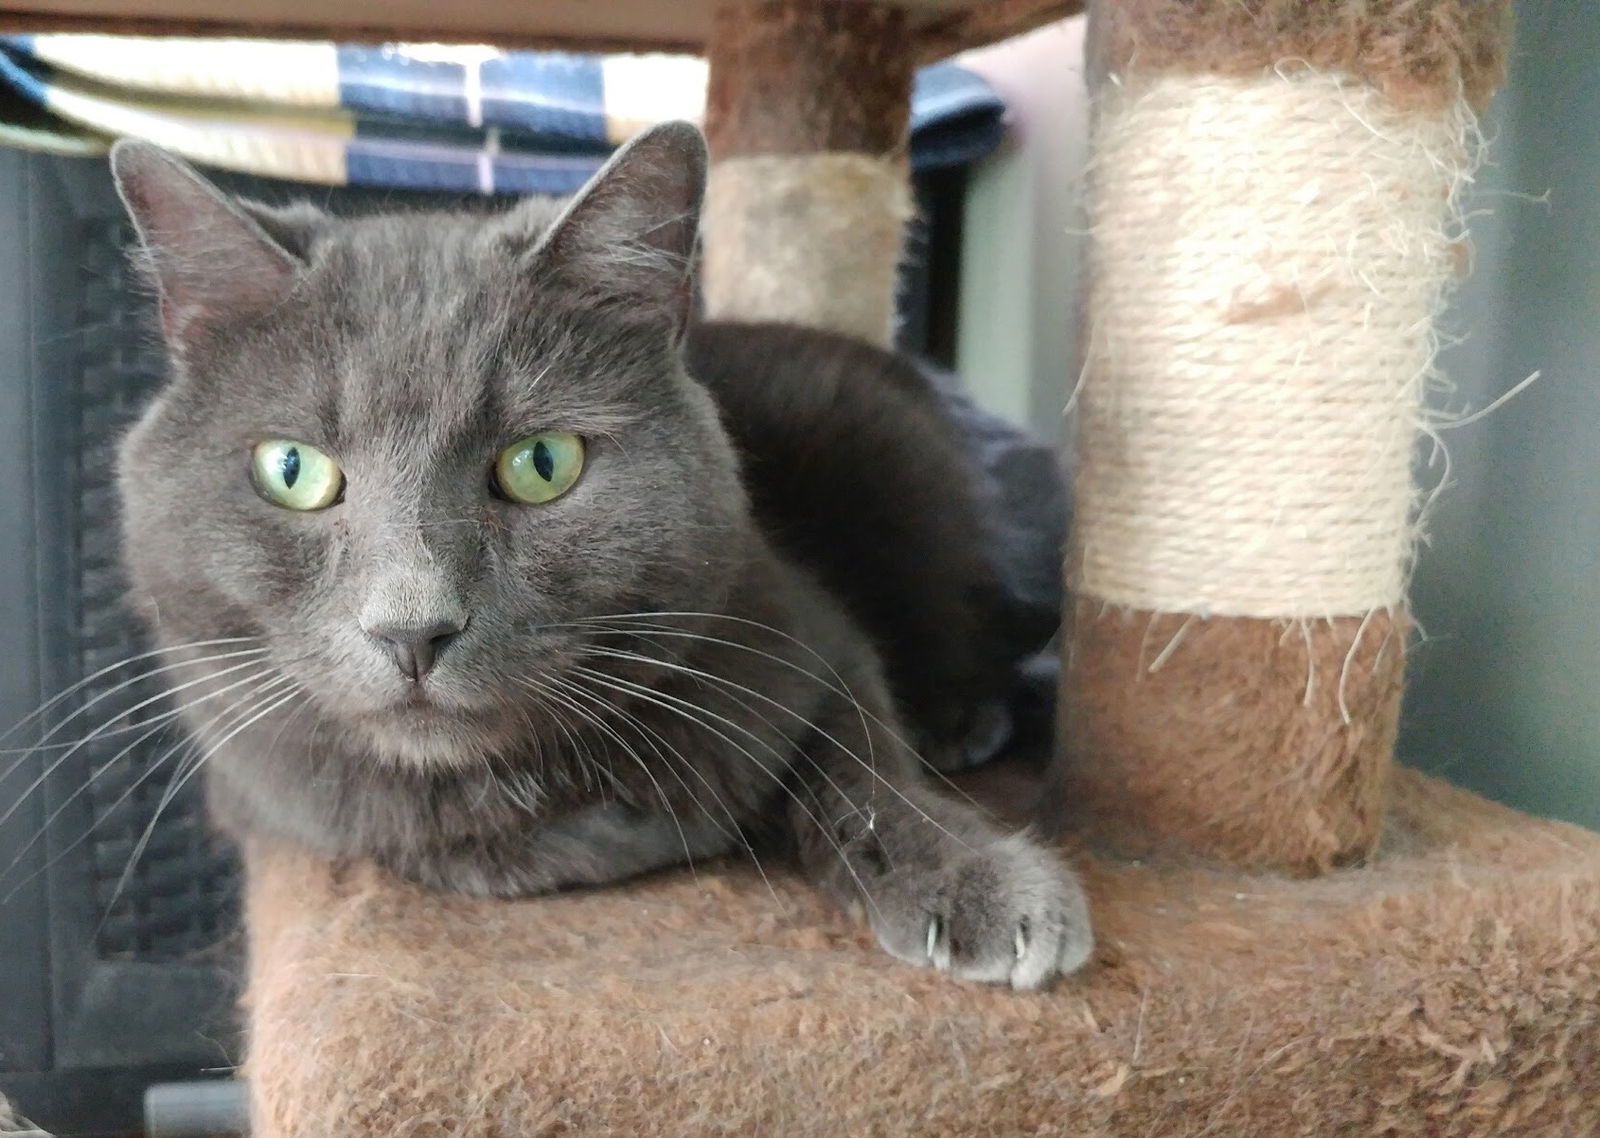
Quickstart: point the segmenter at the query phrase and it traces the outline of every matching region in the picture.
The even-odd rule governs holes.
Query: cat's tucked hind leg
[[[789,809],[802,862],[814,883],[849,909],[863,914],[886,951],[909,963],[932,966],[959,979],[1009,984],[1018,989],[1036,988],[1085,964],[1094,946],[1086,900],[1079,883],[1056,854],[1023,834],[1005,832],[972,807],[931,791],[922,782],[915,759],[894,736],[886,708],[866,717],[841,698],[826,716],[818,716],[819,730],[796,767],[796,796]]]

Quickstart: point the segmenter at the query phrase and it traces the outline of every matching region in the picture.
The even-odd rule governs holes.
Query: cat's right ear
[[[230,318],[270,310],[291,291],[300,263],[271,238],[255,220],[182,161],[145,142],[123,138],[112,147],[110,161],[117,189],[137,230],[148,269],[158,289],[163,334],[171,347],[182,350],[199,334]]]
[[[543,215],[509,216],[506,237],[514,247],[523,244],[522,259],[531,271],[562,279],[591,293],[617,298],[665,313],[681,331],[689,318],[700,213],[706,184],[707,152],[703,134],[690,123],[673,121],[651,127],[620,147],[546,230],[538,223]]]

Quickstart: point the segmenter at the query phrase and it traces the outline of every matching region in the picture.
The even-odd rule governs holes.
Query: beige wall
[[[1082,68],[1083,19],[1076,18],[962,57],[961,63],[984,75],[1008,102],[1011,120],[1007,145],[975,168],[971,177],[963,241],[958,366],[981,401],[990,408],[1049,435],[1061,431],[1062,411],[1073,383],[1077,344],[1076,298],[1083,241],[1079,199],[1088,130]]]

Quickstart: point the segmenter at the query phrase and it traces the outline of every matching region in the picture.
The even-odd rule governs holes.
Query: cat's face
[[[317,712],[388,761],[455,764],[496,752],[516,738],[577,658],[588,619],[632,612],[698,610],[717,605],[749,523],[734,461],[706,393],[686,375],[679,356],[704,158],[693,130],[674,126],[645,137],[617,159],[560,219],[551,203],[531,202],[500,218],[424,215],[351,221],[238,207],[155,150],[123,146],[115,156],[119,184],[139,227],[160,293],[175,377],[125,442],[121,468],[127,556],[138,600],[168,645],[233,636],[260,637],[271,664],[302,687]]]

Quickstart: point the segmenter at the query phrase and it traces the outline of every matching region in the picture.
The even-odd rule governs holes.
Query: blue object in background
[[[600,166],[617,143],[659,114],[693,113],[704,101],[705,65],[686,57],[606,56],[437,47],[231,42],[225,63],[211,44],[194,40],[129,40],[127,51],[108,53],[104,37],[0,36],[0,140],[27,146],[41,142],[38,121],[42,111],[57,137],[107,145],[114,135],[136,134],[198,162],[245,172],[325,184],[486,193],[572,193]],[[966,165],[991,152],[1005,134],[1005,104],[983,77],[947,61],[916,72],[910,112],[910,160],[916,172]]]

